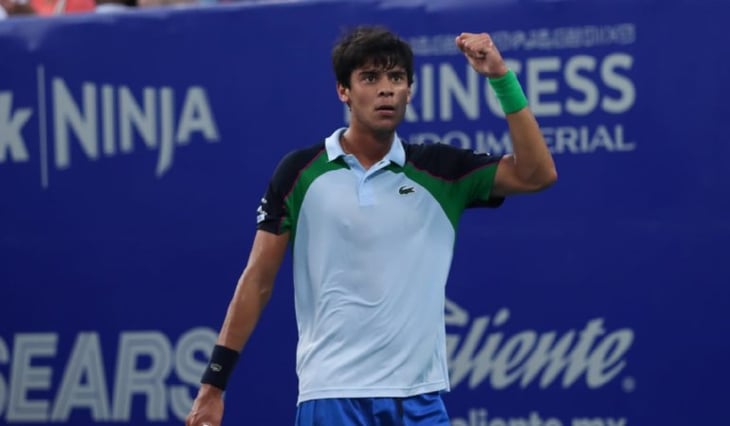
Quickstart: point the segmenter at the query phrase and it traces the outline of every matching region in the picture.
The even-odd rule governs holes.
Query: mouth
[[[375,108],[375,111],[381,115],[387,116],[391,116],[394,115],[395,111],[395,107],[391,105],[382,105]]]

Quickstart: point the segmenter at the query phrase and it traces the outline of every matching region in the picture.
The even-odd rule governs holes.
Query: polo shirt
[[[396,135],[386,156],[366,171],[355,157],[344,152],[339,142],[343,127],[318,144],[291,152],[283,158],[274,173],[258,210],[257,229],[278,234],[290,232],[298,336],[296,367],[299,380],[298,402],[324,398],[402,397],[449,389],[444,317],[445,291],[459,219],[467,207],[497,207],[504,200],[490,197],[500,157],[476,153],[441,144],[413,145],[402,142]]]

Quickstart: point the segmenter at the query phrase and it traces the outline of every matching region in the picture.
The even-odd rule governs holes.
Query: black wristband
[[[234,368],[239,356],[239,352],[221,345],[215,345],[208,364],[202,376],[201,383],[211,385],[224,391],[229,378]]]

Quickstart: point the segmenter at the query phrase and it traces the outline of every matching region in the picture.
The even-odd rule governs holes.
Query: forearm
[[[456,39],[456,45],[464,54],[475,71],[489,79],[489,83],[506,115],[513,147],[514,155],[504,158],[501,163],[507,167],[498,167],[495,185],[495,194],[506,195],[540,190],[550,185],[558,178],[552,157],[546,145],[536,119],[528,108],[525,95],[514,73],[509,70],[499,51],[488,34],[461,33]]]
[[[506,115],[514,154],[512,159],[517,173],[520,179],[539,188],[547,186],[556,181],[557,175],[555,165],[551,154],[543,137],[542,133],[536,120],[530,109],[526,107],[516,112]]]
[[[257,231],[247,264],[237,283],[236,289],[229,305],[217,342],[220,345],[240,352],[249,338],[259,318],[271,295],[278,270],[285,254],[289,239],[289,233],[278,235],[262,231]]]
[[[239,280],[234,294],[229,305],[216,345],[213,349],[208,366],[205,368],[201,381],[201,386],[191,415],[195,418],[197,414],[196,406],[201,404],[207,406],[212,404],[220,406],[214,410],[219,419],[222,412],[222,403],[221,396],[234,369],[244,345],[250,336],[264,307],[269,299],[271,285],[266,285],[266,281],[252,278],[257,274],[252,274],[248,266]],[[261,289],[270,289],[265,292]]]
[[[233,349],[240,352],[250,337],[262,312],[271,296],[274,277],[267,277],[257,276],[248,266],[239,279],[234,295],[228,307],[227,313],[218,338],[217,344]]]

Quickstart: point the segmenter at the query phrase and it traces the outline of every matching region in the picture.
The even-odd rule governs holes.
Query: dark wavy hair
[[[350,80],[352,72],[357,68],[370,63],[377,67],[381,67],[387,70],[401,65],[406,71],[409,87],[413,82],[413,53],[409,44],[401,39],[397,35],[382,26],[360,26],[346,32],[338,41],[332,51],[332,60],[336,81],[346,87],[350,88]]]

